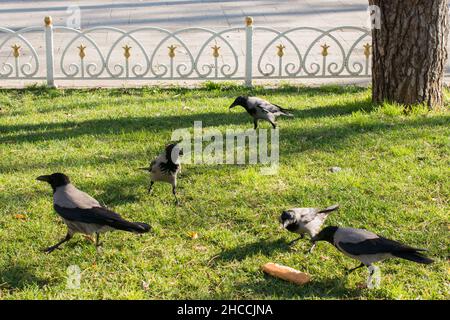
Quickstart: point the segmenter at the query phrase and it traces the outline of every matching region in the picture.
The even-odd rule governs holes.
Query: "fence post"
[[[52,87],[56,87],[54,81],[54,53],[53,34],[53,30],[52,19],[50,16],[46,16],[44,20],[45,24],[45,31],[46,53],[46,58],[47,80],[47,86]]]
[[[252,73],[253,65],[252,67],[253,57],[253,18],[249,16],[248,15],[245,19],[246,25],[246,42],[245,65],[245,84],[248,88],[252,86]]]

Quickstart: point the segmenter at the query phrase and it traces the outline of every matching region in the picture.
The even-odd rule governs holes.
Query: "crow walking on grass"
[[[393,240],[388,239],[371,232],[363,229],[359,229],[330,226],[325,228],[312,239],[312,241],[326,241],[332,244],[345,255],[361,262],[360,265],[347,271],[348,274],[359,268],[365,266],[369,268],[370,273],[369,277],[372,277],[374,269],[371,264],[390,258],[400,258],[423,264],[429,264],[434,261],[419,252],[427,250],[412,247]]]
[[[236,106],[242,106],[253,118],[254,125],[254,129],[256,129],[258,125],[258,120],[263,120],[267,121],[271,124],[273,128],[277,128],[276,119],[278,116],[282,116],[293,117],[293,114],[289,113],[289,110],[285,109],[279,105],[273,104],[267,101],[257,97],[253,97],[239,96],[234,101],[229,108],[231,109]]]
[[[69,177],[61,173],[52,173],[54,174],[38,176],[37,180],[46,182],[50,184],[53,190],[53,205],[55,210],[61,217],[68,228],[67,236],[56,244],[45,249],[45,253],[50,253],[56,249],[62,244],[70,240],[75,233],[81,233],[87,235],[96,235],[96,248],[100,245],[99,238],[99,234],[108,231],[119,230],[137,233],[145,233],[150,231],[150,227],[148,224],[139,222],[130,222],[124,219],[118,214],[100,205],[99,202],[84,192],[78,189],[70,182]]]
[[[168,183],[172,185],[172,192],[175,198],[177,206],[179,203],[176,192],[177,180],[177,176],[181,169],[180,156],[183,156],[183,151],[176,142],[171,144],[167,145],[165,149],[156,159],[151,162],[149,167],[139,168],[142,170],[148,171],[150,174],[150,185],[148,191],[150,193],[155,182],[163,182]]]

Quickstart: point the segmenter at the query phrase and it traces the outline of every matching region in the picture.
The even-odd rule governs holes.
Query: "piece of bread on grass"
[[[304,273],[292,268],[274,263],[267,263],[262,266],[262,271],[272,276],[300,285],[306,284],[310,281],[310,277],[308,274]]]

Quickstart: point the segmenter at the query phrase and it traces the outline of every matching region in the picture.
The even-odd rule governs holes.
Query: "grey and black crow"
[[[361,267],[366,266],[370,269],[370,278],[373,271],[372,264],[376,262],[395,257],[404,259],[423,264],[429,264],[434,261],[419,252],[427,250],[415,248],[396,241],[388,239],[366,230],[360,229],[331,226],[325,228],[312,238],[312,241],[327,241],[333,245],[344,254],[361,262],[360,265],[347,271],[347,274]]]
[[[154,182],[164,182],[172,184],[172,190],[177,206],[179,202],[176,194],[177,178],[178,173],[181,172],[181,167],[180,158],[183,154],[183,150],[179,146],[177,143],[172,143],[167,145],[165,149],[156,159],[151,162],[149,167],[139,168],[143,170],[149,171],[150,175],[150,184],[148,192],[151,193]]]
[[[254,125],[254,129],[256,129],[258,125],[258,120],[264,120],[269,122],[276,129],[276,118],[279,116],[284,116],[293,117],[289,110],[285,109],[278,105],[274,104],[262,99],[257,97],[253,97],[239,96],[234,101],[229,108],[231,109],[236,106],[240,106],[244,107],[247,112],[253,117]]]
[[[53,205],[55,210],[61,217],[68,228],[67,236],[56,244],[44,250],[49,253],[55,250],[62,244],[70,240],[76,232],[88,235],[96,234],[96,247],[100,246],[99,239],[99,234],[106,231],[121,230],[136,233],[145,233],[150,231],[150,227],[148,224],[139,222],[130,222],[125,220],[118,214],[104,207],[96,200],[84,192],[76,188],[65,174],[59,173],[52,173],[54,174],[38,176],[37,180],[48,182],[51,186],[53,190]]]
[[[323,209],[319,208],[295,208],[283,211],[279,219],[282,224],[284,228],[291,232],[299,234],[301,236],[288,243],[291,245],[303,238],[305,233],[309,234],[311,238],[317,235],[329,214],[339,208],[339,204],[336,204]],[[310,253],[313,249],[316,244],[313,243],[312,247],[310,249]]]

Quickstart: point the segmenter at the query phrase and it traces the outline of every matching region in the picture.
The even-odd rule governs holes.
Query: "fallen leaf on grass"
[[[21,214],[15,214],[14,217],[19,220],[26,220],[27,218],[25,215]]]
[[[197,232],[190,232],[189,235],[189,237],[193,240],[197,239],[199,236]]]

